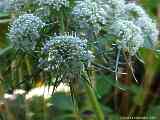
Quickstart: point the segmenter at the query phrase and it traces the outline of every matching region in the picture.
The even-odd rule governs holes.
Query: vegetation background
[[[85,88],[84,90],[80,90],[78,104],[79,111],[78,112],[75,110],[75,106],[69,91],[69,88],[64,84],[57,89],[53,96],[50,96],[49,87],[44,87],[45,83],[41,74],[36,74],[37,71],[34,71],[34,60],[26,61],[28,60],[20,57],[20,67],[15,66],[15,58],[16,53],[11,47],[8,40],[6,38],[6,34],[8,31],[8,27],[11,17],[9,13],[3,11],[3,5],[1,5],[3,1],[0,1],[0,120],[101,120],[97,119],[95,109],[96,105],[94,106],[91,104],[98,104],[103,111],[106,120],[114,120],[125,119],[125,117],[147,117],[146,119],[151,119],[160,120],[160,49],[159,51],[160,45],[157,45],[157,50],[155,51],[146,48],[140,50],[140,56],[144,63],[142,63],[136,59],[134,65],[135,72],[135,76],[139,82],[139,85],[133,80],[132,76],[127,67],[123,70],[129,74],[125,75],[120,75],[120,84],[117,84],[111,74],[102,69],[94,76],[95,82],[95,88],[94,93],[98,99],[98,103],[93,100],[92,96],[86,95]],[[145,8],[148,13],[158,21],[160,27],[160,0],[139,0],[138,2]],[[114,89],[118,90],[115,94]],[[34,73],[33,77],[29,76]],[[30,96],[27,98],[26,96]]]

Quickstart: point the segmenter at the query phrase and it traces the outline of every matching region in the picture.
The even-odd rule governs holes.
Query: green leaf
[[[159,104],[158,106],[152,106],[148,109],[147,114],[147,116],[152,116],[156,118],[156,119],[159,118],[160,118],[160,113],[159,115],[160,108]]]
[[[13,47],[11,46],[9,46],[3,49],[0,49],[0,56],[1,56],[7,53],[11,50],[12,50]]]
[[[74,106],[72,101],[72,97],[69,95],[64,94],[66,93],[55,93],[53,97],[50,99],[51,103],[53,103],[53,106],[58,109],[62,111],[73,111],[74,110]]]
[[[114,113],[109,115],[109,120],[121,120],[121,116],[117,115],[119,114]]]
[[[138,95],[134,96],[134,100],[133,98],[135,104],[141,106],[144,104],[144,100],[145,98],[143,89],[142,89],[136,94]]]
[[[106,76],[104,75],[98,75],[96,78],[96,83],[97,81],[96,85],[97,83],[96,88],[97,96],[100,97],[101,97],[106,94],[110,94],[112,89],[112,87],[119,88],[117,89],[124,90],[128,90],[128,87],[127,86],[123,84],[118,81],[118,82],[114,79],[113,78],[111,75]]]
[[[77,117],[73,114],[64,114],[60,115],[54,118],[56,120],[75,120],[76,118]]]
[[[97,76],[96,83],[96,91],[98,95],[98,97],[101,97],[106,94],[110,93],[112,87],[108,82],[108,81],[112,81],[114,80],[110,77],[112,76],[106,76],[100,75],[102,76]]]

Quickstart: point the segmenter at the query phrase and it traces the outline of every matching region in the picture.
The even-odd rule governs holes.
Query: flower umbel
[[[136,26],[140,27],[143,33],[144,39],[146,43],[148,41],[150,45],[151,43],[152,47],[156,42],[158,39],[158,35],[159,33],[157,29],[156,23],[152,20],[141,6],[137,5],[134,3],[128,3],[130,4],[126,4],[125,11],[125,19],[127,18],[129,20],[133,21]]]
[[[128,18],[127,19],[134,21],[138,18],[141,17],[147,16],[146,12],[145,11],[141,6],[137,5],[134,3],[128,3],[127,5],[126,3],[125,10],[125,15],[127,16],[124,16]]]
[[[111,34],[113,34],[117,39],[117,41],[116,41],[119,46],[120,50],[121,48],[128,51],[130,55],[135,55],[135,54],[141,46],[143,46],[144,39],[143,38],[143,34],[141,30],[138,26],[134,25],[135,24],[131,21],[123,20],[117,20],[116,22],[111,25]]]
[[[108,19],[111,20],[116,19],[114,18],[122,17],[124,14],[125,4],[125,0],[104,0],[104,3],[108,5],[109,7],[108,11],[107,9],[108,13]]]
[[[24,10],[25,3],[26,5],[26,0],[9,0],[9,9],[15,11],[16,12],[20,12],[23,8]]]
[[[92,0],[86,0],[82,1],[77,1],[77,3],[73,10],[72,14],[79,19],[83,20],[87,20],[85,21],[93,24],[99,22],[103,24],[107,23],[106,22],[105,15],[106,14],[104,9],[102,8],[101,7],[98,3]]]
[[[58,11],[62,8],[70,7],[69,6],[69,1],[67,0],[37,0],[38,4],[42,7],[45,6],[49,6],[54,9]]]
[[[107,14],[105,10],[101,5],[102,4],[95,2],[97,1],[89,0],[84,0],[82,1],[78,1],[76,2],[76,6],[74,8],[72,12],[72,14],[74,17],[76,22],[78,21],[79,24],[81,28],[88,26],[89,28],[90,24],[93,28],[93,26],[97,28],[99,32],[100,28],[101,29],[100,25],[103,24],[103,26],[106,22],[106,16]]]
[[[42,29],[45,25],[46,24],[42,22],[40,18],[35,16],[32,14],[25,14],[21,16],[20,16],[11,24],[10,29],[8,35],[9,38],[13,44],[16,49],[21,49],[26,51],[27,50],[33,50],[35,48],[37,41],[40,37],[40,29]]]
[[[62,71],[69,72],[73,73],[77,71],[81,71],[82,70],[84,66],[82,65],[87,64],[92,60],[92,55],[90,51],[87,48],[87,42],[86,40],[82,40],[78,37],[70,35],[61,35],[59,36],[51,37],[49,41],[45,44],[43,50],[43,54],[45,54],[45,58],[44,58],[47,64],[47,68],[50,69],[54,70],[55,69],[61,69]]]
[[[159,33],[158,29],[157,28],[156,24],[150,17],[146,16],[142,17],[139,17],[135,22],[136,25],[140,27],[144,35],[144,41],[145,39],[144,43],[145,42],[149,41],[149,44],[151,44],[151,46],[154,46],[156,43],[158,39]]]

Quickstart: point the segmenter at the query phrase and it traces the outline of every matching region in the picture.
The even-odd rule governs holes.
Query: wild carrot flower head
[[[120,17],[124,15],[125,4],[125,0],[105,0],[107,1],[104,0],[107,5],[109,6],[108,13],[108,18],[112,20],[112,19]]]
[[[26,5],[26,0],[9,0],[9,9],[14,11],[19,12],[23,9],[24,9],[25,3]]]
[[[144,42],[150,41],[149,42],[149,44],[154,45],[156,42],[158,38],[158,35],[159,33],[157,29],[156,24],[148,15],[142,7],[134,3],[128,3],[127,5],[126,3],[125,12],[125,19],[127,18],[129,20],[133,21],[136,26],[140,27],[143,33],[144,39],[145,41]]]
[[[83,68],[84,63],[85,64],[88,64],[92,59],[92,55],[90,51],[87,48],[87,41],[85,40],[83,40],[76,36],[70,35],[59,35],[61,36],[57,36],[51,37],[49,41],[44,45],[43,52],[47,56],[43,59],[47,62],[47,65],[48,69],[63,69],[63,71],[69,72],[73,72]]]
[[[111,32],[112,30],[111,34],[113,34],[116,38],[117,40],[116,41],[119,46],[120,49],[123,49],[129,52],[130,55],[134,55],[143,44],[144,41],[143,36],[141,29],[137,26],[131,21],[123,20],[117,20],[116,22],[111,25]]]
[[[150,17],[146,16],[142,17],[140,17],[135,21],[135,25],[139,26],[141,29],[144,35],[144,41],[145,39],[144,43],[145,42],[149,41],[149,44],[151,44],[151,46],[154,46],[158,39],[159,33],[158,29],[157,28],[156,24]]]
[[[40,38],[40,29],[42,29],[45,25],[46,24],[42,22],[40,18],[35,16],[32,14],[25,14],[21,16],[20,15],[17,19],[16,18],[13,22],[10,27],[8,35],[9,38],[15,47],[15,48],[25,50],[32,50],[34,49],[38,39]]]
[[[97,30],[98,32],[101,28],[100,25],[102,25],[106,24],[106,16],[107,14],[105,10],[101,5],[101,4],[95,1],[91,0],[83,0],[81,1],[77,1],[75,7],[73,8],[72,15],[73,15],[76,22],[79,23],[79,24],[81,28],[86,27],[84,28],[91,26],[93,26],[97,28],[99,30]]]
[[[58,11],[62,8],[70,7],[69,6],[69,0],[37,0],[38,4],[42,7],[45,6],[52,7],[50,8],[54,9]]]

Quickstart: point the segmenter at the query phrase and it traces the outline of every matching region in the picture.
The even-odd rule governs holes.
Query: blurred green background
[[[6,12],[1,7],[0,12],[0,120],[79,120],[81,117],[85,120],[95,120],[94,108],[91,106],[91,102],[88,97],[84,96],[83,91],[80,95],[80,101],[79,105],[81,109],[79,113],[75,111],[73,102],[69,92],[65,92],[64,90],[58,91],[51,97],[47,99],[44,98],[42,93],[41,96],[32,97],[26,100],[26,92],[22,93],[13,93],[12,88],[17,89],[24,88],[31,83],[26,83],[26,85],[15,88],[19,82],[24,82],[19,80],[19,76],[8,76],[9,71],[13,73],[17,71],[22,72],[27,72],[20,69],[13,71],[13,66],[15,61],[11,61],[15,56],[15,51],[11,49],[9,42],[6,37],[7,32],[10,20],[10,14]],[[123,116],[146,116],[158,120],[160,119],[160,51],[155,51],[148,49],[141,49],[140,51],[141,57],[144,62],[144,65],[138,61],[136,64],[137,66],[138,76],[142,77],[146,80],[145,84],[139,85],[132,83],[129,86],[124,84],[116,84],[114,79],[109,75],[103,74],[99,74],[95,76],[96,83],[95,92],[99,102],[105,114],[105,120],[119,120]],[[139,2],[146,10],[151,16],[157,20],[159,27],[160,25],[160,0],[139,0]],[[124,88],[126,92],[119,90],[118,96],[120,96],[118,100],[119,109],[115,108],[114,103],[114,95],[113,88]],[[43,81],[41,84],[41,79],[37,78],[37,79],[33,87],[38,87],[43,85]],[[158,44],[156,49],[160,48]],[[9,78],[13,77],[14,81]]]

